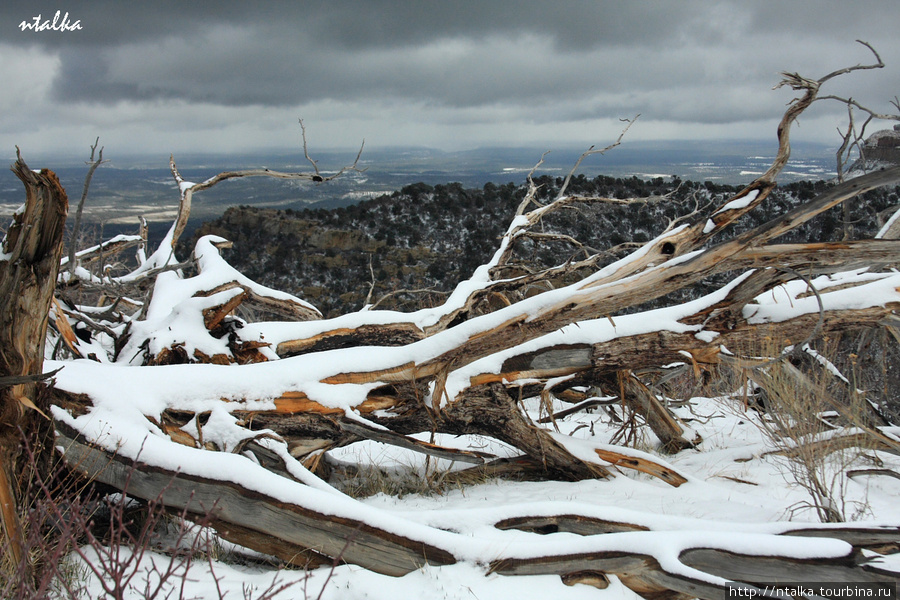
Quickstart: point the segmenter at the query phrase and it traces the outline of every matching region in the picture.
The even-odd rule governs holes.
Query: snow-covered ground
[[[659,458],[689,479],[677,488],[636,471],[622,470],[611,480],[520,482],[490,480],[469,487],[447,487],[439,493],[393,496],[379,493],[359,501],[372,511],[427,527],[448,530],[473,543],[472,558],[444,567],[426,566],[401,578],[380,575],[349,564],[307,571],[280,570],[233,559],[251,553],[222,543],[229,551],[219,553],[217,559],[196,558],[186,576],[173,578],[173,598],[309,598],[327,600],[418,598],[423,600],[555,598],[564,599],[633,599],[639,597],[612,576],[606,590],[583,585],[566,586],[557,575],[507,576],[489,573],[483,561],[493,544],[497,554],[526,556],[537,548],[584,548],[590,538],[564,533],[543,536],[526,532],[500,532],[491,525],[504,515],[583,514],[642,525],[656,532],[670,532],[670,536],[656,535],[654,552],[662,558],[693,540],[727,535],[730,539],[716,541],[752,554],[757,536],[798,528],[817,521],[807,493],[796,483],[784,458],[768,453],[774,444],[758,425],[760,416],[734,399],[694,398],[691,403],[674,410],[704,440],[698,448]],[[900,479],[878,476],[847,477],[836,478],[834,492],[848,518],[860,524],[900,524]],[[423,456],[367,440],[334,452],[335,459],[374,464],[384,469],[425,474],[426,466]],[[603,408],[598,408],[557,421],[559,439],[568,435],[573,448],[580,442],[594,447],[608,443],[616,428]],[[488,438],[440,436],[438,444],[476,448],[502,456],[514,451]],[[857,452],[855,467],[900,470],[900,456],[868,450]],[[591,536],[605,538],[606,545],[648,551],[638,532]],[[791,538],[795,554],[817,555],[833,541],[812,538]],[[432,457],[426,469],[433,480],[458,466]],[[166,554],[150,553],[140,563],[147,571],[170,560]],[[130,598],[143,598],[146,575],[138,574]],[[535,399],[527,407],[535,420],[547,410]],[[91,599],[103,594],[97,580],[86,580]],[[645,431],[642,447],[652,454],[657,441]],[[900,572],[900,559],[886,557],[883,565]]]

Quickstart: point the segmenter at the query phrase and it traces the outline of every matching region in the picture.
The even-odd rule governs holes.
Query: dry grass
[[[737,384],[742,411],[753,410],[759,414],[754,420],[774,448],[772,454],[782,457],[789,480],[807,492],[809,500],[796,506],[795,510],[812,509],[821,522],[843,522],[857,518],[866,512],[866,503],[848,500],[846,471],[859,462],[868,448],[884,446],[884,436],[877,431],[879,415],[872,408],[863,392],[857,389],[858,373],[854,357],[850,356],[843,374],[835,368],[836,345],[826,339],[820,343],[821,350],[809,348],[789,354],[781,354],[781,345],[765,339],[757,349],[744,349],[743,355],[754,359],[734,361],[729,364],[731,386]]]

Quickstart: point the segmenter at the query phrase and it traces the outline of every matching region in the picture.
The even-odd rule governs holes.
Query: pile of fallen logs
[[[148,257],[146,234],[122,237],[62,258],[66,195],[51,171],[33,172],[20,157],[12,168],[26,188],[26,204],[7,234],[0,257],[0,289],[9,301],[2,310],[2,376],[38,376],[44,371],[45,339],[54,345],[54,387],[23,379],[2,389],[0,506],[15,507],[16,435],[47,415],[67,466],[132,495],[204,518],[226,538],[299,565],[341,559],[381,573],[401,576],[427,563],[486,562],[489,571],[509,575],[559,573],[568,582],[597,582],[612,574],[638,593],[726,598],[729,586],[798,581],[880,581],[894,577],[863,557],[861,549],[900,543],[898,527],[777,527],[744,535],[745,544],[687,532],[666,532],[674,541],[659,549],[654,526],[606,518],[581,508],[558,506],[559,513],[532,514],[525,506],[468,515],[495,531],[488,540],[454,530],[452,515],[424,525],[357,504],[323,482],[335,465],[327,452],[365,439],[471,465],[481,473],[565,479],[614,478],[621,469],[634,469],[677,487],[690,479],[663,460],[624,445],[581,448],[526,416],[521,399],[550,396],[584,409],[603,389],[658,438],[662,452],[676,453],[703,443],[664,403],[654,389],[661,377],[729,371],[766,389],[766,373],[790,369],[790,356],[816,338],[858,327],[884,327],[896,333],[900,291],[898,231],[891,220],[875,239],[779,245],[778,236],[866,191],[900,181],[900,166],[845,181],[779,217],[735,238],[725,235],[730,225],[765,201],[790,154],[790,126],[837,72],[816,81],[789,75],[785,82],[801,93],[782,118],[777,158],[767,172],[727,201],[671,224],[663,233],[618,259],[602,253],[529,272],[513,262],[521,239],[532,238],[543,217],[572,204],[615,200],[567,195],[565,183],[554,200],[541,205],[533,182],[493,256],[439,306],[410,313],[365,309],[328,320],[304,300],[257,284],[230,267],[218,252],[230,242],[212,235],[199,240],[189,261],[178,261],[174,249],[187,221],[193,195],[230,178],[256,176],[325,182],[314,161],[315,172],[230,171],[196,184],[183,180],[173,159],[169,164],[180,191],[179,215],[163,242]],[[514,447],[520,456],[499,458],[475,449],[448,448],[412,437],[421,432],[486,435]],[[693,300],[640,312],[633,309],[727,272],[731,283]],[[870,403],[852,424],[890,453],[899,443],[881,428],[892,424]],[[137,249],[137,266],[118,275],[104,265],[128,248]],[[765,338],[778,344],[770,356],[746,356],[736,351]],[[17,516],[3,510],[4,537],[15,547]],[[273,320],[248,322],[235,314],[244,306]],[[797,538],[825,538],[815,556]],[[553,540],[556,533],[578,533],[582,541]],[[491,543],[516,534],[516,545]]]

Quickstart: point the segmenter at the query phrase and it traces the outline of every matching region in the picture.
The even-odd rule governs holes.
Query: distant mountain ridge
[[[195,197],[191,216],[199,222],[219,217],[227,206],[242,204],[296,210],[312,206],[326,208],[349,205],[421,181],[433,186],[455,180],[468,188],[480,188],[489,182],[499,185],[522,182],[546,150],[550,150],[536,175],[565,175],[585,148],[555,144],[544,147],[496,147],[449,151],[426,148],[366,148],[361,158],[362,173],[347,173],[325,185],[303,185],[257,179],[230,181]],[[626,139],[621,146],[603,155],[590,157],[579,166],[588,178],[601,175],[650,179],[660,176],[738,185],[748,183],[767,169],[776,148],[769,140],[675,140],[651,141]],[[169,169],[168,156],[138,156],[118,155],[115,148],[106,148],[105,158],[110,159],[94,175],[84,215],[85,223],[104,224],[112,233],[136,231],[139,215],[166,229],[178,204],[178,191]],[[188,181],[202,181],[222,171],[258,167],[287,171],[303,171],[311,168],[299,149],[235,154],[186,154],[174,156],[182,174]],[[826,179],[834,176],[834,150],[823,144],[793,143],[791,160],[783,174],[782,181]],[[85,156],[37,157],[29,161],[54,169],[67,191],[81,190],[86,172]],[[23,202],[22,187],[10,171],[0,171],[0,219],[9,218]],[[353,162],[357,154],[355,150],[313,152],[321,169],[328,173]]]

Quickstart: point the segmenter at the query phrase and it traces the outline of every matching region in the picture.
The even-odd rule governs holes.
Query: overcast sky
[[[873,61],[871,53],[853,40],[866,39],[881,53],[886,69],[855,73],[826,88],[886,111],[900,90],[900,0],[569,1],[388,1],[384,0],[259,2],[246,1],[60,2],[6,0],[0,11],[0,147],[10,156],[18,144],[28,157],[57,151],[85,151],[97,135],[110,155],[204,151],[243,152],[299,146],[298,117],[305,121],[311,149],[358,146],[363,137],[370,146],[426,146],[449,150],[491,146],[562,146],[610,143],[621,128],[620,118],[642,115],[627,139],[771,138],[791,90],[772,90],[784,69],[817,78],[837,68]],[[817,108],[802,120],[796,139],[832,142],[846,111],[833,104]],[[51,19],[57,10],[82,26],[76,31],[21,31],[20,22]]]

